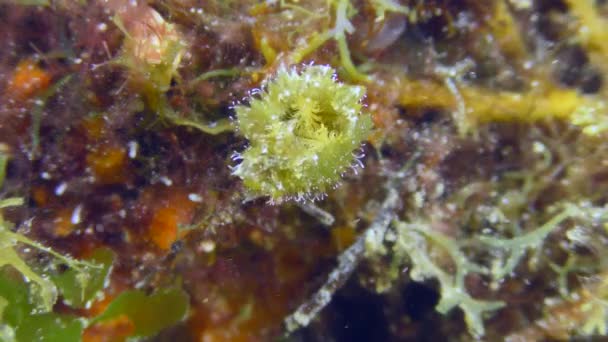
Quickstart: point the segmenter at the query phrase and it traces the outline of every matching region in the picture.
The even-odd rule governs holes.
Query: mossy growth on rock
[[[249,147],[243,152],[234,154],[233,159],[242,161],[233,170],[233,174],[242,178],[245,186],[252,196],[269,196],[272,203],[290,199],[304,200],[321,197],[329,188],[339,182],[343,173],[358,163],[357,156],[353,153],[367,136],[372,126],[371,116],[362,112],[361,100],[365,92],[363,87],[338,83],[333,68],[326,66],[309,66],[300,72],[295,69],[280,68],[275,78],[265,83],[260,91],[253,92],[249,105],[236,105],[237,126],[240,133],[249,140]]]

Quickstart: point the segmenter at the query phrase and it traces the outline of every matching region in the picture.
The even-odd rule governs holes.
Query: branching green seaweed
[[[504,262],[497,258],[491,268],[492,275],[495,280],[500,280],[512,272],[528,249],[539,247],[550,233],[560,226],[559,224],[576,213],[577,208],[573,206],[568,206],[540,227],[532,231],[510,239],[504,239],[486,236],[480,236],[479,240],[483,243],[497,250],[505,251],[508,255]]]
[[[77,260],[59,253],[9,229],[9,223],[4,221],[1,210],[7,207],[22,205],[23,201],[19,198],[8,198],[0,201],[0,341],[80,341],[82,332],[88,326],[106,321],[125,314],[133,323],[135,328],[134,337],[149,337],[163,329],[184,319],[189,309],[188,296],[180,289],[162,289],[148,297],[141,291],[126,291],[113,301],[103,313],[91,320],[84,319],[74,315],[55,313],[53,308],[60,294],[64,304],[76,308],[82,308],[90,304],[96,299],[106,284],[110,273],[114,257],[113,252],[107,249],[100,249],[94,252],[89,260]],[[50,255],[58,264],[68,266],[65,271],[59,272],[51,265],[30,265],[24,261],[16,249],[19,243]],[[0,156],[0,165],[4,165],[5,156]],[[165,310],[163,315],[157,315],[160,310]],[[0,171],[0,181],[3,175]]]
[[[331,39],[333,39],[337,42],[340,63],[347,75],[354,81],[363,82],[369,81],[369,77],[358,70],[352,60],[346,37],[354,32],[354,27],[349,19],[357,12],[349,0],[328,0],[327,17],[331,17],[329,13],[333,13],[334,18],[334,23],[332,27],[320,33],[316,33],[311,36],[307,43],[299,47],[292,53],[291,57],[292,63],[299,63],[305,57],[317,49]]]
[[[44,338],[50,341],[59,339],[77,341],[84,326],[81,319],[53,313],[53,307],[57,300],[59,294],[76,307],[81,307],[94,298],[98,291],[102,288],[111,266],[113,257],[110,251],[102,252],[102,259],[93,261],[75,260],[38,243],[17,232],[11,231],[11,223],[4,220],[2,210],[8,207],[21,206],[23,202],[22,198],[13,197],[0,200],[0,337],[1,341],[28,340],[37,340]],[[59,264],[67,266],[67,271],[62,274],[51,274],[54,272],[40,272],[37,265],[30,265],[22,257],[16,248],[20,244],[48,254]],[[8,157],[0,152],[0,187],[4,181],[5,169]],[[9,266],[18,273],[11,275]]]
[[[445,314],[455,307],[460,307],[464,312],[466,321],[472,333],[479,336],[484,334],[483,317],[484,313],[493,311],[503,306],[501,301],[486,301],[473,298],[467,292],[464,281],[467,274],[474,273],[487,273],[486,269],[468,260],[455,241],[429,229],[427,224],[420,222],[405,223],[398,221],[395,225],[397,239],[395,245],[396,253],[408,257],[411,261],[412,267],[410,274],[413,280],[420,281],[430,278],[438,279],[441,289],[441,298],[436,308],[440,313]],[[438,266],[436,261],[432,259],[431,245],[439,247],[447,253],[453,263],[454,271],[449,272]]]
[[[499,283],[514,270],[529,249],[541,247],[548,235],[560,228],[565,220],[581,218],[584,222],[591,220],[605,222],[605,210],[583,205],[566,204],[564,208],[539,227],[531,231],[512,238],[504,238],[485,236],[478,237],[477,241],[481,242],[477,247],[485,250],[492,256],[488,266],[475,263],[462,249],[461,242],[431,229],[430,223],[424,221],[398,222],[394,224],[394,234],[387,234],[387,240],[394,240],[393,251],[397,260],[409,260],[412,266],[410,274],[413,280],[420,281],[430,278],[436,279],[440,285],[441,300],[436,306],[437,311],[444,314],[457,306],[463,310],[467,324],[472,334],[479,336],[484,335],[483,314],[503,307],[505,303],[498,301],[490,301],[475,299],[468,292],[465,285],[465,277],[469,274],[479,274],[487,276]],[[602,313],[605,307],[600,299],[592,302],[597,308],[588,307],[589,315]],[[597,324],[585,331],[594,331],[600,329]],[[576,266],[569,265],[568,271]]]

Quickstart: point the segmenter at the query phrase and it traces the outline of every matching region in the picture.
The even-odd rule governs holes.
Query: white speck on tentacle
[[[231,160],[234,161],[238,161],[243,160],[243,158],[242,154],[236,152],[231,155]]]
[[[159,179],[161,183],[162,183],[166,186],[171,186],[173,184],[172,180],[165,176],[161,176],[163,177],[159,177],[161,178]]]
[[[198,194],[194,193],[190,193],[189,195],[188,193],[188,199],[193,202],[198,203],[199,203],[203,202],[203,198]]]
[[[138,151],[138,143],[135,141],[129,141],[127,145],[128,147],[128,155],[130,159],[134,159],[137,155]]]
[[[352,155],[354,158],[358,160],[363,158],[365,157],[365,153],[363,152],[359,152],[361,153],[357,154],[353,152]]]
[[[262,90],[258,88],[255,88],[253,89],[249,92],[250,96],[256,96],[261,94],[262,92]]]
[[[56,196],[60,196],[64,194],[67,188],[67,184],[66,182],[62,182],[55,188],[55,192],[54,190]]]
[[[364,164],[362,162],[359,158],[360,157],[357,157],[354,159],[357,165],[355,165],[362,169],[364,168]]]
[[[81,217],[83,206],[84,205],[80,204],[73,210],[71,218],[71,223],[75,225],[81,223]]]
[[[205,240],[201,242],[199,246],[201,251],[208,253],[209,253],[216,249],[214,248],[216,247],[215,242],[214,242],[210,240]]]

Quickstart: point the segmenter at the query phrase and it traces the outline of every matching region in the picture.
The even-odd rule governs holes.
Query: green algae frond
[[[243,152],[234,154],[233,159],[243,161],[233,169],[233,174],[242,178],[246,188],[253,196],[270,196],[271,202],[279,202],[286,199],[308,199],[322,196],[328,189],[339,182],[343,173],[356,164],[357,158],[353,153],[367,136],[372,126],[370,115],[361,113],[364,88],[337,82],[333,68],[326,66],[309,66],[301,72],[282,68],[275,77],[264,85],[262,90],[253,96],[248,105],[236,105],[237,127],[241,134],[249,140],[249,147]]]

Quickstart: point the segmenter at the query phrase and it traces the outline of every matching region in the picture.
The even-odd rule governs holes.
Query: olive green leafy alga
[[[358,164],[357,156],[353,153],[367,136],[372,126],[371,117],[367,114],[361,113],[364,88],[338,83],[333,68],[326,66],[308,66],[301,73],[294,69],[281,68],[275,78],[265,83],[261,91],[253,92],[249,105],[236,105],[237,126],[240,133],[249,140],[249,147],[243,152],[234,154],[233,159],[242,161],[233,170],[233,174],[241,178],[251,196],[270,196],[271,202],[279,202],[288,199],[300,200],[321,197],[332,186],[338,183],[344,171]]]

